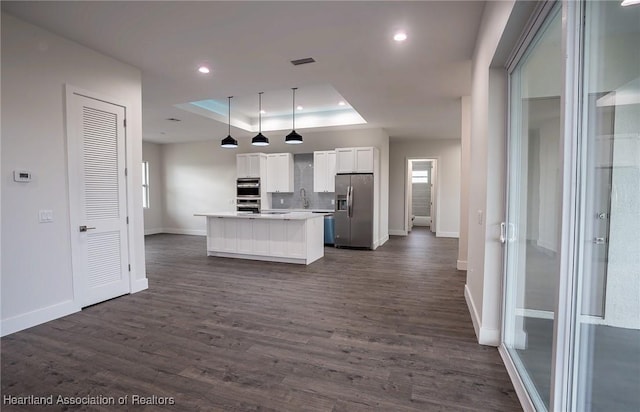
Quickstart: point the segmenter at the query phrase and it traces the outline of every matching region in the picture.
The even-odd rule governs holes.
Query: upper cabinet
[[[354,148],[339,148],[335,150],[336,154],[336,173],[374,173],[378,150],[374,147],[356,147]]]
[[[237,178],[264,178],[266,174],[266,170],[267,156],[262,153],[250,153],[246,154],[237,154]]]
[[[294,192],[294,168],[293,155],[290,153],[267,154],[267,181],[266,188],[267,192],[275,193],[286,192]]]
[[[314,192],[335,192],[336,157],[336,151],[316,151],[314,154],[314,164],[313,168],[314,172],[314,180],[313,182]]]

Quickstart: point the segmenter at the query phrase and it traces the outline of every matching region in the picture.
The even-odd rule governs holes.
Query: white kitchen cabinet
[[[339,148],[335,150],[336,154],[336,173],[352,173],[355,168],[355,152],[353,148]]]
[[[287,242],[286,247],[288,256],[296,258],[304,258],[306,252],[305,248],[306,244],[306,222],[302,221],[288,221],[286,224],[286,238]]]
[[[269,233],[270,228],[269,221],[265,220],[257,219],[252,219],[249,221],[253,222],[253,234],[252,249],[252,253],[265,256],[269,255],[270,231]]]
[[[336,151],[316,151],[314,154],[314,184],[313,182],[314,192],[335,192],[336,157]]]
[[[236,222],[236,249],[238,253],[251,253],[253,249],[253,235],[254,229],[253,220],[247,219],[241,220],[239,218]]]
[[[237,221],[228,219],[224,219],[224,237],[222,251],[229,253],[233,253],[237,252]]]
[[[293,155],[290,153],[267,154],[267,181],[266,190],[271,193],[294,192],[294,176]]]
[[[355,173],[374,173],[374,163],[375,149],[372,147],[359,147],[355,149]]]
[[[207,237],[207,250],[223,250],[224,244],[224,225],[225,219],[219,217],[207,219],[208,236]]]
[[[286,223],[289,221],[279,220],[273,220],[269,222],[269,254],[272,256],[279,256],[281,257],[286,255],[287,247],[287,240]]]
[[[214,256],[283,262],[301,264],[309,264],[324,256],[324,219],[322,215],[310,213],[295,213],[290,215],[239,215],[228,212],[220,214],[196,214],[207,217],[207,255]]]
[[[376,163],[378,154],[377,148],[373,147],[357,147],[353,148],[339,148],[335,150],[336,154],[336,173],[374,173]]]
[[[264,179],[266,175],[266,166],[267,156],[262,153],[250,153],[246,154],[236,154],[237,178],[259,178]]]

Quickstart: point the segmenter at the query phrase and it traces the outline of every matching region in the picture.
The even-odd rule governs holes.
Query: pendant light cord
[[[296,109],[295,100],[295,96],[297,88],[293,87],[295,88],[292,88],[293,92],[293,106],[292,110],[293,114],[293,126],[292,130],[296,131],[295,130],[295,113]]]
[[[228,134],[230,137],[230,110],[231,100],[233,97],[234,96],[229,96],[228,99]]]
[[[261,103],[262,94],[265,92],[259,92],[259,134],[261,134],[261,118],[262,114]]]

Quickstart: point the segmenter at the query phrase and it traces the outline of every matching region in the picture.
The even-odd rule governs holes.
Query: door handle
[[[593,243],[596,244],[605,244],[607,243],[607,239],[603,237],[596,237],[593,239]]]
[[[507,239],[506,230],[506,224],[505,222],[501,222],[500,225],[500,234],[499,238],[501,243],[505,244]]]
[[[92,230],[97,228],[95,227],[88,227],[85,225],[81,225],[83,226],[79,226],[79,231],[82,232],[87,232],[88,230]]]
[[[353,195],[353,186],[349,186],[348,191],[347,201],[348,207],[348,216],[351,217],[352,217],[352,213]]]

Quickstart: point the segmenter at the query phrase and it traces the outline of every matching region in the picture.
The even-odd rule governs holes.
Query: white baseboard
[[[174,234],[193,235],[202,236],[206,236],[206,229],[199,230],[189,229],[168,228],[164,228],[163,230],[162,228],[162,233]]]
[[[452,232],[436,231],[436,237],[453,238],[459,238],[459,232]]]
[[[407,231],[403,230],[391,230],[390,228],[389,233],[389,235],[396,236],[407,236]]]
[[[510,357],[504,345],[501,345],[497,348],[502,359],[509,376],[511,380],[517,395],[524,412],[535,412],[536,410],[530,397],[517,371],[515,366]]]
[[[145,229],[144,231],[144,235],[151,235],[156,234],[163,233],[163,230],[160,228],[153,228],[151,229]]]
[[[131,292],[129,293],[135,293],[148,289],[148,281],[147,277],[142,279],[136,279],[132,281],[131,286]]]
[[[56,319],[78,312],[82,309],[79,306],[71,300],[68,300],[60,303],[9,318],[1,320],[0,332],[0,336],[4,336]]]
[[[552,255],[557,253],[556,247],[550,242],[543,240],[539,239],[536,241],[536,245],[540,248],[544,250],[543,251]]]
[[[467,269],[467,261],[457,260],[457,270],[466,271]]]
[[[482,322],[479,315],[472,297],[467,285],[465,285],[464,294],[467,305],[471,316],[474,329],[479,344],[490,346],[500,346],[500,330],[482,327]]]
[[[381,246],[389,240],[389,236],[388,235],[384,237],[383,238],[378,240],[374,245],[374,249],[375,249],[380,246]]]
[[[545,319],[553,320],[555,316],[553,311],[549,311],[523,308],[519,308],[515,310],[516,316],[526,317],[530,318]]]
[[[464,289],[464,294],[467,305],[469,310],[473,325],[476,336],[479,337],[479,331],[481,322],[470,292],[466,283]]]

